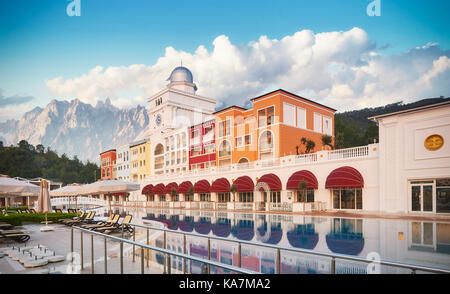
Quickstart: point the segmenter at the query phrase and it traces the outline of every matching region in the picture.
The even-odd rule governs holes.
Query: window
[[[333,196],[333,208],[336,209],[362,209],[362,190],[360,189],[334,189],[332,190]]]
[[[306,129],[306,109],[298,107],[297,108],[297,127],[300,128]]]
[[[213,135],[213,126],[214,125],[210,124],[206,126],[205,125],[204,132],[204,137],[203,139],[205,142],[211,140]]]
[[[314,190],[312,189],[308,189],[303,192],[304,191],[298,191],[296,192],[297,196],[296,198],[296,202],[314,202]]]
[[[209,144],[208,144],[204,146],[204,152],[205,154],[214,153],[215,151],[215,144],[213,143]]]
[[[223,192],[219,193],[218,194],[218,202],[223,203],[230,202],[230,192],[222,193]]]
[[[219,148],[219,157],[230,156],[231,156],[231,146],[229,142],[225,140],[223,140]]]
[[[238,147],[242,146],[243,144],[243,137],[238,137],[236,138],[235,139],[235,146]]]
[[[201,146],[195,146],[191,148],[191,156],[196,156],[201,155]]]
[[[275,203],[280,203],[281,201],[281,196],[280,191],[271,191],[270,194],[270,202]]]
[[[239,137],[238,136],[235,140],[235,143],[236,147],[242,147],[240,146],[250,145],[251,143],[251,135],[247,135]]]
[[[200,196],[200,201],[208,202],[211,201],[211,197],[210,193],[201,193]]]
[[[272,106],[268,108],[267,109],[267,125],[271,125],[274,124],[274,107]]]
[[[261,135],[260,140],[260,150],[263,150],[273,148],[273,143],[272,132],[268,131],[264,131]]]
[[[219,161],[219,165],[222,166],[227,166],[231,165],[231,160],[229,157],[228,159],[224,159]]]
[[[250,145],[251,143],[251,135],[245,135],[244,138],[244,144],[246,145]]]
[[[265,109],[262,109],[258,111],[258,127],[262,127],[266,125],[266,116]]]
[[[331,136],[332,134],[332,119],[329,117],[324,116],[323,119],[323,133],[324,133]]]
[[[274,117],[275,119],[274,112],[274,106],[272,106],[267,108],[259,110],[258,113],[258,126],[261,127],[274,124]]]
[[[184,164],[187,160],[187,154],[186,150],[183,150],[183,162]]]
[[[239,192],[239,202],[247,203],[249,202],[253,202],[253,192]]]
[[[225,129],[225,136],[229,136],[231,133],[231,126],[230,128],[231,123],[230,120],[226,120]]]
[[[231,122],[228,118],[226,121],[223,121],[219,122],[219,132],[218,137],[229,136],[231,133]]]
[[[448,179],[440,179],[436,180],[436,212],[439,213],[450,213],[450,178],[446,178]]]
[[[314,131],[317,132],[322,133],[322,116],[320,114],[316,113],[314,113]]]
[[[283,122],[288,125],[291,126],[296,126],[296,115],[295,110],[296,110],[295,106],[287,103],[283,103]]]
[[[162,145],[163,144],[158,144],[155,149],[154,153],[155,157],[157,155],[162,155],[164,151],[164,149]]]
[[[192,137],[193,139],[199,137],[199,130],[194,130],[192,133]]]

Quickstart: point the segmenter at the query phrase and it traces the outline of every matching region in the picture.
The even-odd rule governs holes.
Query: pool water
[[[418,265],[429,266],[450,269],[450,219],[446,222],[359,218],[345,218],[317,216],[216,212],[158,209],[130,208],[118,208],[114,212],[124,215],[128,213],[133,215],[133,222],[140,223],[155,221],[165,224],[168,229],[229,238],[235,240],[243,240],[310,250],[386,260]],[[287,251],[281,251],[281,273],[330,273],[330,258]],[[277,252],[273,249],[247,245],[242,245],[242,267],[264,273],[275,273]],[[395,273],[409,273],[409,270],[383,266],[376,268],[365,263],[336,260],[336,273],[366,273],[370,272]],[[238,243],[211,240],[211,259],[227,264],[238,265]],[[204,258],[208,257],[206,238],[187,237],[188,254]],[[167,249],[183,252],[183,240],[181,234],[167,234]],[[191,273],[202,273],[204,269],[201,264],[193,262],[189,265]],[[173,268],[182,268],[183,260],[172,259]],[[162,256],[155,253],[155,261],[162,264]],[[162,248],[162,238],[158,238],[154,243]],[[210,273],[225,271],[215,267]]]

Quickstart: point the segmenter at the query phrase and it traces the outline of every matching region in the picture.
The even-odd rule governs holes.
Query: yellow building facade
[[[132,181],[137,181],[144,180],[147,175],[148,177],[151,173],[151,143],[149,139],[145,139],[132,143],[130,146],[130,177]]]

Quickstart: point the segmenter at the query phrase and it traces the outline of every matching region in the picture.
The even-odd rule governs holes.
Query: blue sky
[[[143,64],[150,67],[158,64],[158,59],[166,55],[166,49],[169,45],[179,52],[183,51],[193,55],[199,46],[203,45],[210,54],[215,48],[214,41],[218,36],[225,35],[231,44],[245,51],[249,43],[258,41],[261,36],[279,40],[303,30],[310,30],[315,34],[327,32],[345,32],[357,27],[366,33],[372,46],[367,52],[371,50],[385,56],[397,56],[401,59],[410,49],[432,44],[438,52],[427,60],[429,67],[422,69],[424,75],[432,69],[433,62],[442,56],[447,56],[450,48],[450,1],[381,0],[381,16],[369,17],[366,13],[366,7],[371,1],[366,0],[266,1],[207,1],[81,0],[81,17],[70,17],[65,13],[69,1],[59,0],[28,1],[23,0],[1,0],[0,8],[0,99],[17,99],[16,112],[7,111],[0,105],[0,122],[36,105],[45,106],[52,98],[67,99],[81,95],[75,91],[64,90],[56,91],[44,82],[59,77],[64,81],[81,77],[97,66],[107,67],[127,67],[134,64]],[[270,87],[291,86],[288,82],[275,79],[272,84],[243,93],[251,95]],[[139,92],[139,86],[134,85],[128,89],[117,89],[117,95],[127,97]],[[330,85],[329,93],[320,95],[322,88],[307,90],[333,105],[333,99],[325,100],[333,91]],[[235,92],[217,93],[225,104],[235,96]],[[24,97],[33,97],[26,107],[19,107]],[[448,73],[445,60],[441,60],[442,66],[439,74]],[[449,88],[435,87],[444,92]],[[96,92],[98,99],[106,98]],[[207,89],[206,94],[215,92]],[[148,95],[145,90],[140,95]],[[171,72],[168,67],[166,76]],[[433,80],[440,77],[433,75]]]

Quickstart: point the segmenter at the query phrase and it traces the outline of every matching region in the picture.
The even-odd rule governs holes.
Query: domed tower
[[[168,85],[169,88],[172,88],[183,91],[188,93],[195,94],[197,87],[193,82],[193,76],[191,72],[188,68],[181,66],[179,66],[174,69],[168,79],[170,82]]]

